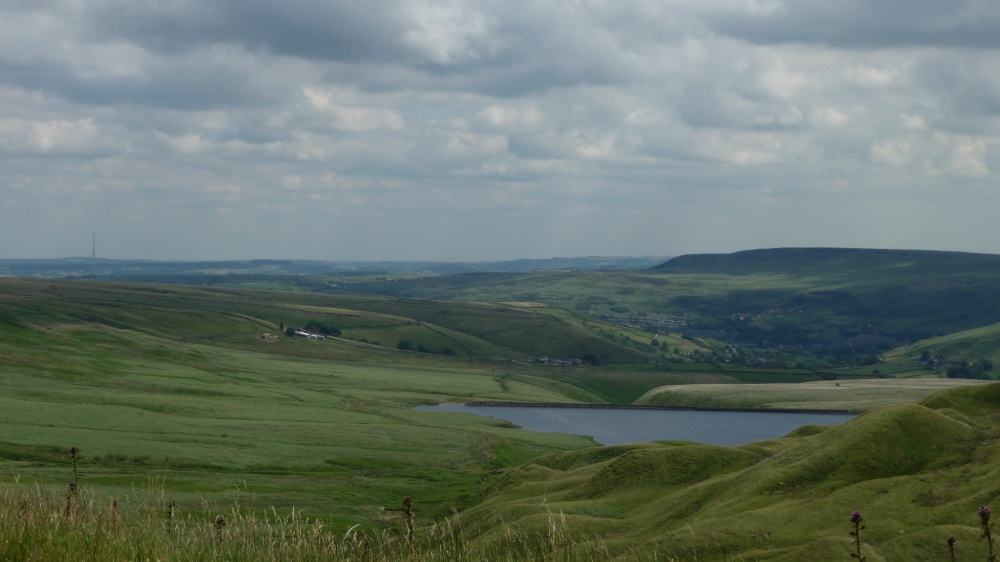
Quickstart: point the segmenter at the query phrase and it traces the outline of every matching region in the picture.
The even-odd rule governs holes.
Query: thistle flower
[[[865,529],[865,525],[862,525],[863,519],[862,513],[857,510],[852,513],[851,522],[854,526],[854,530],[848,534],[855,537],[855,545],[856,553],[851,553],[851,557],[858,560],[858,562],[865,562],[867,558],[862,553],[861,530]]]
[[[950,558],[951,562],[955,562],[955,548],[956,538],[953,536],[949,536],[947,540],[948,548],[949,548]]]
[[[222,514],[219,514],[215,520],[216,530],[216,534],[217,546],[221,547],[223,540],[223,530],[226,524],[226,520]]]

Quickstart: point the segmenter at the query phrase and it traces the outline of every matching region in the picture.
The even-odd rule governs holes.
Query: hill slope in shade
[[[835,248],[777,248],[744,251],[727,254],[690,254],[676,257],[650,269],[657,271],[675,273],[730,274],[775,273],[836,275],[841,272],[888,272],[894,275],[904,274],[963,273],[1000,273],[1000,256],[991,254],[918,250]]]

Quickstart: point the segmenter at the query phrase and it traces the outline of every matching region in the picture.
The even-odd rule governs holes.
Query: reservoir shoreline
[[[536,408],[568,408],[581,409],[586,408],[599,409],[640,410],[667,410],[713,412],[758,412],[834,414],[859,415],[867,410],[835,409],[783,408],[721,408],[686,406],[643,405],[596,404],[584,403],[554,403],[520,402],[480,401],[464,402],[464,406],[487,407],[513,407]]]

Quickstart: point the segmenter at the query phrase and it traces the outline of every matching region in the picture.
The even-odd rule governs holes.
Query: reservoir
[[[857,415],[845,413],[784,412],[766,411],[726,411],[704,410],[526,406],[490,406],[455,404],[417,406],[418,410],[470,413],[509,421],[527,430],[564,433],[588,436],[604,446],[640,442],[678,440],[730,446],[779,437],[807,424],[831,425],[845,421]]]

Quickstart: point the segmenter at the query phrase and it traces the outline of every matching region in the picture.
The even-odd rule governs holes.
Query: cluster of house
[[[295,330],[294,334],[299,337],[301,337],[312,340],[324,340],[325,336],[321,334],[316,334],[312,333],[302,330]]]
[[[539,364],[558,366],[578,366],[582,364],[582,360],[578,358],[562,359],[551,359],[548,357],[542,356],[535,358],[535,362]]]
[[[294,330],[294,335],[296,336],[305,338],[313,340],[324,340],[325,336],[321,334],[315,334],[302,330]],[[259,336],[263,340],[278,340],[280,336],[272,334],[266,333]]]

